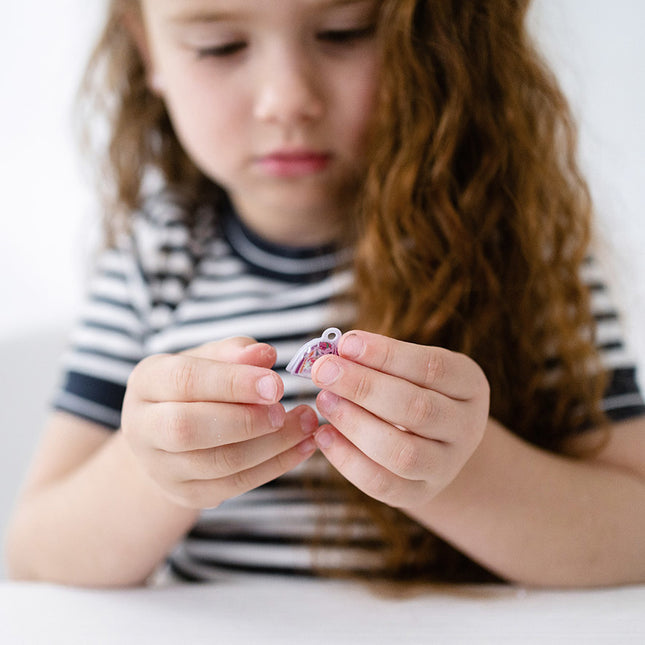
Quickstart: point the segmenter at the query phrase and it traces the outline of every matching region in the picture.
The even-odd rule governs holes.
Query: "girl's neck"
[[[236,213],[245,226],[254,234],[270,243],[288,247],[320,247],[340,242],[342,243],[342,229],[339,221],[339,217],[328,213],[320,214],[299,214],[292,212],[282,212],[273,214],[265,212],[259,213],[233,205]]]

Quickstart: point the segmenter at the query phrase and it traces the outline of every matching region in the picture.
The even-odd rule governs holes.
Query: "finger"
[[[224,362],[253,365],[260,367],[271,368],[275,363],[277,357],[275,348],[266,343],[260,343],[249,337],[233,337],[226,339],[208,343],[186,350],[182,354],[184,355]]]
[[[269,369],[252,365],[236,364],[195,357],[184,354],[160,354],[146,358],[137,365],[128,382],[128,389],[134,388],[141,399],[149,401],[218,401],[222,402],[268,404],[277,403],[283,395],[284,387],[281,378]]]
[[[170,455],[166,455],[166,468],[171,477],[177,481],[221,479],[255,467],[300,444],[318,428],[317,418],[313,410],[306,405],[290,414],[283,428],[275,432],[243,442],[234,443],[214,448]]]
[[[323,356],[314,365],[313,379],[315,384],[343,398],[356,404],[392,425],[402,427],[412,432],[439,440],[446,441],[453,439],[454,416],[457,405],[465,407],[469,404],[451,399],[430,389],[423,388],[400,378],[383,373],[337,356]]]
[[[372,460],[333,427],[329,425],[322,425],[314,436],[317,446],[335,469],[352,484],[369,496],[390,506],[400,508],[411,506],[426,493],[427,486],[426,482],[405,480]]]
[[[488,385],[480,366],[467,356],[439,347],[414,344],[363,331],[352,331],[342,335],[338,348],[339,354],[348,359],[384,373],[402,378],[421,387],[432,389],[457,400],[466,400],[474,396]]]
[[[446,448],[446,443],[421,437],[394,427],[360,407],[329,392],[323,391],[318,395],[317,404],[322,415],[345,437],[368,458],[392,473],[406,480],[424,480],[439,473]]]
[[[167,452],[183,452],[205,449],[252,439],[274,431],[283,426],[286,420],[286,413],[282,404],[260,405],[200,402],[160,402],[146,405],[142,410],[139,418],[133,421],[138,424],[140,433],[150,445]]]
[[[308,437],[295,446],[283,452],[252,468],[238,472],[227,477],[213,480],[203,480],[199,479],[182,482],[179,488],[181,495],[180,500],[190,500],[190,506],[203,509],[216,507],[224,501],[254,489],[271,481],[292,470],[312,456],[317,449],[312,437]]]

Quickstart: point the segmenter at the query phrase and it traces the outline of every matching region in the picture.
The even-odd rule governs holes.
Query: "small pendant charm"
[[[311,378],[311,372],[313,364],[317,359],[324,355],[333,354],[338,355],[337,347],[338,341],[342,335],[339,329],[335,328],[329,328],[324,331],[321,337],[309,341],[302,346],[287,365],[286,370],[291,374],[307,378]]]

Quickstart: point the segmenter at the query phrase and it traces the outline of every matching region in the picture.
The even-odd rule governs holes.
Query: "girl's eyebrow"
[[[201,10],[193,10],[179,11],[170,15],[168,19],[170,22],[182,25],[187,25],[195,23],[213,23],[230,20],[234,18],[244,18],[246,14],[242,12],[225,11]]]
[[[214,10],[206,8],[202,10],[198,8],[194,9],[188,8],[188,9],[171,14],[168,21],[178,24],[209,23],[213,23],[237,19],[243,19],[250,16],[251,12],[246,10],[235,11],[231,11],[227,9],[218,10]],[[316,0],[311,3],[311,8],[318,10],[330,9],[339,6],[357,4],[365,4],[374,2],[374,0]]]

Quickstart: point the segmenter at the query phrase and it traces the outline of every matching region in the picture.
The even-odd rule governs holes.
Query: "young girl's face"
[[[323,241],[340,221],[363,168],[365,142],[369,121],[374,107],[378,69],[378,55],[375,33],[379,0],[142,0],[150,84],[164,99],[176,131],[187,152],[204,173],[226,189],[243,219],[273,239],[300,234],[301,241]]]

